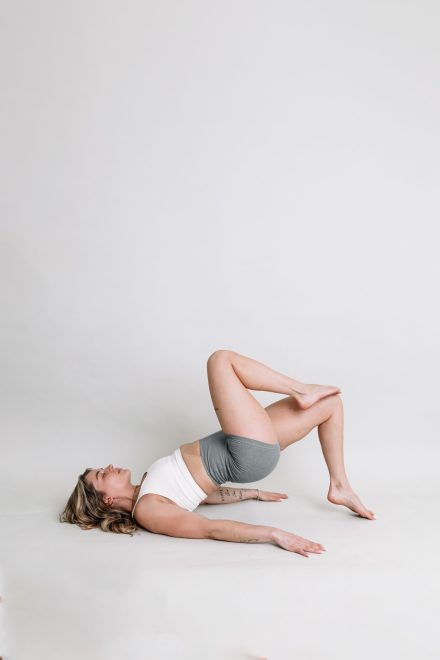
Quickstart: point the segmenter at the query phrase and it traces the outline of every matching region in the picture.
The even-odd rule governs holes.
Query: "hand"
[[[258,493],[256,495],[256,499],[258,498],[259,500],[264,501],[279,501],[288,498],[288,495],[284,493],[265,491],[258,489]]]
[[[308,552],[314,552],[319,554],[325,551],[326,549],[323,545],[314,542],[286,531],[280,529],[276,529],[273,537],[278,546],[286,550],[300,554],[308,558]]]

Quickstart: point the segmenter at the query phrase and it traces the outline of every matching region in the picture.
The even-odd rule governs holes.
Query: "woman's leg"
[[[234,370],[244,386],[248,389],[256,391],[267,391],[277,393],[287,394],[293,397],[296,401],[300,409],[307,409],[317,401],[327,396],[340,392],[340,388],[336,386],[332,386],[317,384],[306,384],[274,370],[266,365],[246,356],[230,351],[217,351],[220,353],[229,353]]]
[[[324,458],[330,475],[330,484],[327,497],[332,503],[345,505],[363,517],[371,519],[375,517],[374,513],[366,508],[352,489],[345,470],[343,448],[344,416],[342,398],[338,395],[331,395],[317,402],[307,410],[300,409],[296,401],[288,397],[269,405],[265,409],[270,418],[278,436],[281,451],[287,447],[308,435],[313,428],[318,427],[318,435]]]
[[[330,473],[330,484],[327,497],[330,502],[346,506],[363,517],[370,519],[374,519],[376,517],[373,511],[367,509],[352,488],[350,484],[345,470],[343,454],[343,440],[344,416],[342,400],[339,396],[335,396],[336,402],[335,408],[329,418],[318,426],[318,434],[324,457]]]
[[[257,361],[232,351],[224,350],[217,350],[208,358],[207,367],[209,388],[215,411],[224,433],[248,437],[272,444],[279,442],[268,413],[248,390],[260,390],[286,394],[295,398],[297,405],[303,409],[309,407],[321,399],[339,391],[337,387],[304,384],[276,371]]]

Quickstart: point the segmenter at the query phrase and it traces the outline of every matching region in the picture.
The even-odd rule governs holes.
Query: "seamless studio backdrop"
[[[439,446],[438,421],[439,262],[435,226],[439,216],[439,6],[434,2],[161,1],[2,1],[0,5],[1,167],[1,307],[0,655],[6,660],[228,659],[311,660],[435,657],[434,618],[439,592],[437,507]],[[166,537],[140,531],[134,538],[60,524],[57,518],[83,469],[111,463],[131,468],[135,484],[154,460],[219,428],[208,390],[205,360],[219,347],[241,352],[301,381],[339,385],[345,409],[345,460],[350,482],[378,520],[366,521],[326,501],[328,477],[316,430],[282,454],[278,467],[258,487],[289,493],[288,502],[200,506],[201,515],[279,527],[324,544],[328,552],[306,559],[268,544],[252,545]],[[264,406],[282,395],[253,392]]]

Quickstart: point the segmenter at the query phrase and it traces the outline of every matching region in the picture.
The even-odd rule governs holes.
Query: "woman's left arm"
[[[252,499],[258,499],[262,501],[278,501],[287,498],[287,494],[270,492],[259,489],[254,489],[235,487],[231,487],[219,486],[217,490],[210,494],[206,499],[201,502],[203,504],[222,504],[235,502]]]

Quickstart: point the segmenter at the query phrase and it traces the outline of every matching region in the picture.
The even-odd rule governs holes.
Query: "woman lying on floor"
[[[170,536],[252,543],[272,542],[285,549],[308,557],[308,553],[322,553],[325,549],[323,545],[279,528],[220,519],[211,520],[193,511],[201,504],[217,504],[251,499],[278,501],[287,497],[286,493],[274,493],[252,488],[224,487],[225,482],[248,483],[261,480],[273,471],[279,460],[280,452],[307,435],[316,426],[324,458],[329,471],[330,483],[327,497],[330,502],[347,507],[366,519],[375,519],[375,514],[364,506],[351,487],[345,470],[343,451],[343,406],[339,387],[302,383],[278,372],[259,362],[230,350],[217,350],[207,360],[209,390],[221,429],[203,438],[182,445],[172,453],[153,462],[139,485],[131,484],[131,470],[108,465],[104,468],[88,468],[81,474],[59,520],[79,525],[83,529],[98,527],[105,531],[132,534],[139,526],[149,531]],[[263,408],[248,390],[287,394],[284,398]]]

